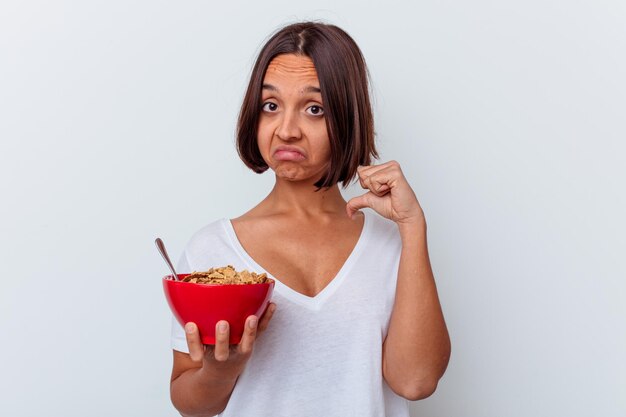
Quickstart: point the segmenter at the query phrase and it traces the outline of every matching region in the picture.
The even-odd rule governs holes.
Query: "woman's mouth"
[[[284,148],[280,148],[275,151],[274,155],[274,159],[280,161],[300,161],[305,159],[305,156],[300,152],[295,149]]]

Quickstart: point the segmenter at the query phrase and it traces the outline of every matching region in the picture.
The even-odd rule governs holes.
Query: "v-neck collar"
[[[265,272],[268,276],[276,281],[275,286],[275,291],[291,301],[313,310],[318,310],[339,287],[356,261],[363,249],[369,236],[369,231],[370,215],[366,210],[362,210],[364,217],[364,221],[360,235],[356,244],[348,257],[333,279],[316,295],[311,297],[294,290],[283,283],[263,268],[249,255],[240,242],[231,221],[225,218],[221,219],[222,224],[229,238],[234,249],[249,268],[258,273]]]

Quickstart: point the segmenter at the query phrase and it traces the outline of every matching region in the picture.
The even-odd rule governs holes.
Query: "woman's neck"
[[[287,215],[292,218],[305,220],[313,218],[334,217],[338,215],[348,217],[345,210],[346,202],[341,193],[337,184],[327,189],[323,188],[316,192],[316,188],[312,183],[288,181],[278,178],[273,188],[266,198],[255,208],[267,215]]]

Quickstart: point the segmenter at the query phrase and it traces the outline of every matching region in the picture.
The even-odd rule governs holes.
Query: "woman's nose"
[[[284,111],[278,127],[276,133],[279,138],[283,140],[291,140],[300,138],[301,134],[297,112],[291,111]]]

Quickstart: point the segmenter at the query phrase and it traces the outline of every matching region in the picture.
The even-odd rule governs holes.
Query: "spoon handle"
[[[173,265],[167,253],[165,246],[163,242],[160,238],[156,238],[155,243],[159,252],[165,261],[168,265],[170,269],[173,274],[174,280],[178,281],[179,280],[178,275],[175,270]]]

